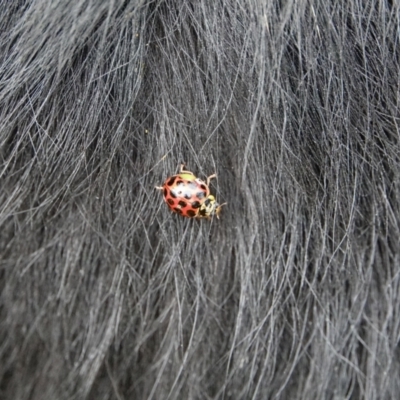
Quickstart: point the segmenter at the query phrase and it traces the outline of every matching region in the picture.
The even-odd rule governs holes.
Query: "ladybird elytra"
[[[216,174],[210,175],[205,182],[196,176],[190,171],[184,170],[184,164],[181,164],[179,174],[167,178],[162,187],[155,188],[163,191],[164,200],[172,211],[188,218],[202,218],[211,219],[211,216],[215,215],[219,218],[220,208],[227,203],[219,205],[214,196],[210,194],[209,184],[211,179],[215,178]]]

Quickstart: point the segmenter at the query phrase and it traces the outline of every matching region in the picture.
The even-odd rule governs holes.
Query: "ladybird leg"
[[[185,165],[186,164],[181,164],[180,167],[180,173],[185,173],[193,175],[194,174],[190,171],[184,169]]]
[[[217,177],[217,175],[215,174],[213,174],[208,177],[207,178],[207,186],[209,186],[210,182],[210,180]]]

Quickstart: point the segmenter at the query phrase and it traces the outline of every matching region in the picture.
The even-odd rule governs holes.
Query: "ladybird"
[[[163,191],[164,200],[172,211],[188,218],[205,218],[210,219],[214,214],[219,218],[220,208],[227,203],[219,205],[214,196],[210,194],[209,184],[211,179],[216,177],[216,174],[210,175],[205,182],[197,177],[191,172],[184,169],[185,165],[181,164],[179,174],[167,178],[162,187],[155,188]]]

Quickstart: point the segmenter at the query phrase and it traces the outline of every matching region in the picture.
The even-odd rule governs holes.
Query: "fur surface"
[[[396,399],[400,393],[399,334],[400,329],[399,154],[399,3],[381,0],[231,1],[183,0],[3,1],[0,8],[0,399],[70,399]],[[193,221],[170,214],[155,186],[177,172],[182,161],[201,178],[217,173],[210,187],[220,202],[228,202],[217,221]]]

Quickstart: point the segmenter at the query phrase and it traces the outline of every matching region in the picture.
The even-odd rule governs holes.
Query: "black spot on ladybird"
[[[180,185],[182,185],[183,181],[182,180],[178,180],[177,183],[178,187]]]
[[[198,192],[197,194],[196,192],[196,197],[201,200],[202,199],[205,197],[205,193],[203,192]]]
[[[196,209],[200,207],[201,203],[197,201],[193,201],[191,204],[192,207]]]
[[[186,199],[189,200],[191,197],[192,196],[188,193],[186,193],[182,196]]]
[[[202,190],[206,191],[206,186],[203,184],[201,184],[200,187]]]
[[[188,209],[187,214],[189,217],[194,217],[196,215],[195,211],[191,210],[189,210]]]
[[[173,198],[177,198],[177,195],[174,190],[171,190],[170,192],[170,196]]]
[[[164,197],[167,197],[168,193],[168,190],[165,188],[164,187],[163,194],[164,192]]]
[[[172,176],[174,177],[171,177],[167,183],[168,186],[172,186],[174,183],[176,179],[176,176]]]
[[[181,214],[182,212],[182,210],[180,208],[176,207],[174,209],[175,212]]]
[[[170,205],[174,205],[174,201],[173,200],[169,198],[167,201]]]
[[[182,201],[179,201],[178,205],[182,207],[181,208],[187,207],[185,206],[187,205],[186,202]]]

